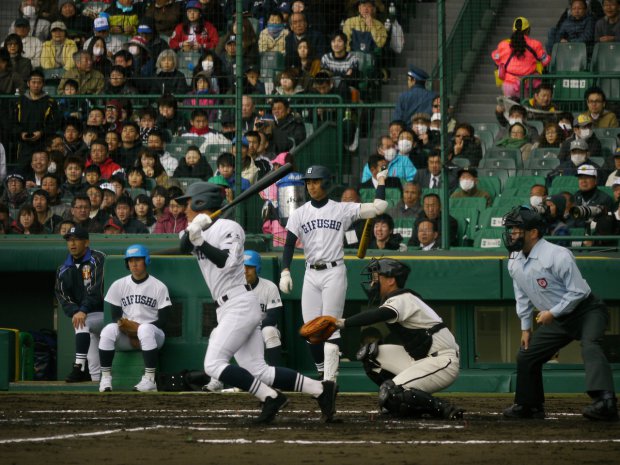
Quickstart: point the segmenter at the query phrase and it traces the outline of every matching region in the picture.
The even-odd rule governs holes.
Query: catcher
[[[381,302],[378,308],[361,313],[346,319],[337,319],[327,316],[321,316],[303,326],[299,333],[313,344],[328,338],[335,330],[370,325],[381,322],[386,323],[393,337],[401,342],[400,344],[383,344],[375,342],[362,346],[357,355],[357,359],[362,361],[367,374],[379,387],[379,406],[382,412],[402,416],[428,416],[447,419],[462,418],[463,410],[436,398],[431,395],[451,385],[459,374],[459,348],[452,334],[439,316],[412,291],[404,287],[411,269],[400,261],[389,258],[372,259],[362,273],[368,275],[369,281],[362,283],[372,305],[380,296]]]
[[[148,249],[140,244],[128,246],[125,255],[125,263],[131,274],[112,283],[104,300],[112,305],[112,323],[105,326],[101,332],[99,351],[102,372],[99,389],[100,392],[112,392],[112,380],[111,367],[116,349],[123,350],[141,349],[145,366],[145,374],[133,390],[142,392],[157,391],[155,376],[159,349],[164,345],[165,337],[162,327],[172,307],[167,287],[159,280],[147,273],[147,266],[151,263]]]

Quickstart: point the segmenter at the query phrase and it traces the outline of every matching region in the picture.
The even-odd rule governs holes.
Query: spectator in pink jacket
[[[551,60],[551,56],[547,54],[542,44],[538,41],[529,37],[530,29],[529,21],[523,17],[519,17],[514,20],[513,27],[513,33],[510,39],[506,39],[500,42],[496,50],[492,52],[492,58],[500,70],[505,70],[505,77],[499,76],[504,80],[503,85],[503,92],[506,97],[519,97],[522,76],[533,74],[539,74],[536,63],[540,62],[544,67],[548,66]],[[540,81],[538,80],[534,82],[533,87],[537,87]]]
[[[185,230],[188,224],[187,218],[185,212],[186,205],[179,203],[172,197],[168,206],[161,217],[158,219],[153,232],[155,234],[174,234],[179,232]]]
[[[186,15],[182,23],[177,25],[170,39],[169,44],[172,49],[176,51],[180,49],[186,52],[193,51],[201,51],[205,49],[212,49],[217,46],[219,39],[217,29],[209,22],[203,19],[201,2],[194,0],[189,0],[185,7]]]

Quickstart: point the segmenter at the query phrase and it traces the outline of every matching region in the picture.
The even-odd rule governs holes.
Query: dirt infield
[[[258,403],[247,394],[26,394],[0,393],[0,460],[1,464],[165,464],[332,464],[485,464],[502,465],[532,463],[538,464],[620,464],[620,423],[600,423],[587,421],[579,413],[588,400],[585,396],[548,397],[547,404],[548,418],[544,420],[512,421],[502,419],[499,412],[512,401],[510,396],[448,396],[444,397],[466,409],[465,419],[456,421],[397,419],[376,413],[376,395],[342,395],[338,397],[339,423],[320,424],[317,403],[305,396],[291,395],[291,402],[271,426],[253,427],[250,419],[259,413]]]

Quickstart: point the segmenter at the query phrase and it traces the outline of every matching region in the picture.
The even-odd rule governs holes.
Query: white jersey
[[[144,323],[151,323],[158,320],[158,310],[170,306],[171,302],[166,285],[156,278],[150,275],[144,282],[137,283],[133,280],[131,274],[112,283],[105,297],[105,301],[111,304],[122,308],[124,317],[141,324]]]
[[[337,261],[344,257],[344,251],[343,240],[345,233],[350,227],[353,222],[360,218],[360,203],[344,202],[336,202],[332,200],[328,200],[327,204],[320,208],[314,207],[311,202],[307,202],[299,208],[293,211],[287,222],[286,228],[298,237],[304,245],[304,253],[309,264],[326,263]]]
[[[282,307],[281,297],[277,286],[273,282],[259,277],[256,286],[252,289],[256,294],[260,304],[263,315],[270,309]]]
[[[219,268],[198,250],[194,249],[193,254],[197,256],[199,266],[213,299],[218,300],[234,287],[246,285],[244,262],[244,250],[245,234],[243,228],[234,221],[226,219],[219,219],[206,230],[201,233],[204,240],[214,247],[223,250],[228,250],[229,255],[223,268]]]

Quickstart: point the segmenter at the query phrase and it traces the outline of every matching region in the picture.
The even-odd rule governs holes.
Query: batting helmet
[[[205,182],[198,182],[190,185],[187,189],[185,195],[176,198],[177,201],[184,201],[191,198],[191,207],[193,211],[217,210],[221,207],[224,199],[222,187],[213,183]]]
[[[524,239],[522,236],[513,240],[511,233],[512,228],[520,228],[529,231],[535,229],[539,232],[539,238],[542,238],[546,229],[546,222],[543,216],[533,209],[528,206],[519,206],[514,208],[503,217],[503,224],[506,230],[503,235],[504,244],[509,252],[516,252],[522,250],[524,245]]]
[[[135,244],[130,246],[126,249],[125,256],[125,260],[127,267],[129,262],[127,262],[129,258],[144,258],[147,267],[150,263],[150,255],[148,249],[144,246],[140,244]]]
[[[251,250],[244,250],[244,265],[247,266],[255,267],[258,274],[261,270],[262,261],[261,257],[257,251]]]
[[[328,168],[324,166],[320,165],[313,165],[307,168],[302,178],[304,181],[312,179],[320,179],[324,181],[321,184],[321,188],[326,191],[331,188],[332,182],[332,176]]]

